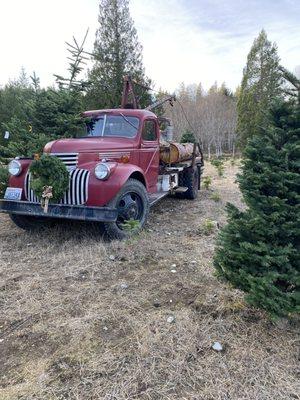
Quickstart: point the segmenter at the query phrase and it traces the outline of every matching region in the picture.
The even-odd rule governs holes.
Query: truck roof
[[[101,114],[105,113],[114,114],[118,115],[117,114],[121,113],[127,116],[131,116],[141,118],[152,117],[156,117],[156,115],[152,112],[148,110],[142,109],[125,109],[119,108],[121,109],[110,109],[94,110],[86,111],[82,113],[82,117],[96,117]]]

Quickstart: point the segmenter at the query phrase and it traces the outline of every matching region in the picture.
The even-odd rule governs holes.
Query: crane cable
[[[191,130],[191,133],[195,136],[194,128],[193,127],[187,116],[187,115],[181,102],[177,99],[175,100],[178,102],[180,106],[186,121],[188,124]]]

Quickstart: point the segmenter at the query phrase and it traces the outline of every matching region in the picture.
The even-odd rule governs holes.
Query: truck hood
[[[87,137],[89,138],[64,139],[60,139],[49,143],[44,147],[44,152],[51,153],[83,153],[95,152],[111,150],[131,149],[135,147],[135,143],[133,140],[117,137],[119,138],[95,137]]]

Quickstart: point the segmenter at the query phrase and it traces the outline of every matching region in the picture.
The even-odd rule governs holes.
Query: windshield
[[[136,117],[126,116],[122,114],[118,115],[106,115],[105,115],[94,118],[90,121],[86,123],[87,131],[88,136],[103,137],[123,137],[132,138],[136,136],[138,130],[139,124],[139,119]]]

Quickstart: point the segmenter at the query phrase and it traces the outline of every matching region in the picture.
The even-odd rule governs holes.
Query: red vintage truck
[[[0,211],[9,214],[15,224],[24,229],[31,229],[53,218],[93,221],[101,223],[107,236],[113,239],[123,239],[132,233],[125,226],[127,221],[136,220],[139,228],[143,227],[147,219],[150,206],[169,194],[191,199],[195,199],[200,188],[200,182],[203,166],[203,157],[199,144],[183,145],[170,141],[162,141],[161,122],[167,123],[166,132],[170,133],[171,129],[170,120],[158,117],[149,110],[136,108],[135,102],[128,106],[128,96],[132,88],[128,79],[125,84],[121,109],[96,110],[84,112],[82,116],[86,121],[86,134],[82,137],[56,140],[45,145],[44,152],[59,158],[66,166],[69,171],[69,188],[58,204],[50,204],[46,213],[40,206],[40,202],[31,187],[29,167],[33,159],[25,158],[17,158],[11,161],[8,168],[10,173],[9,186],[6,191],[4,198],[0,200]]]

